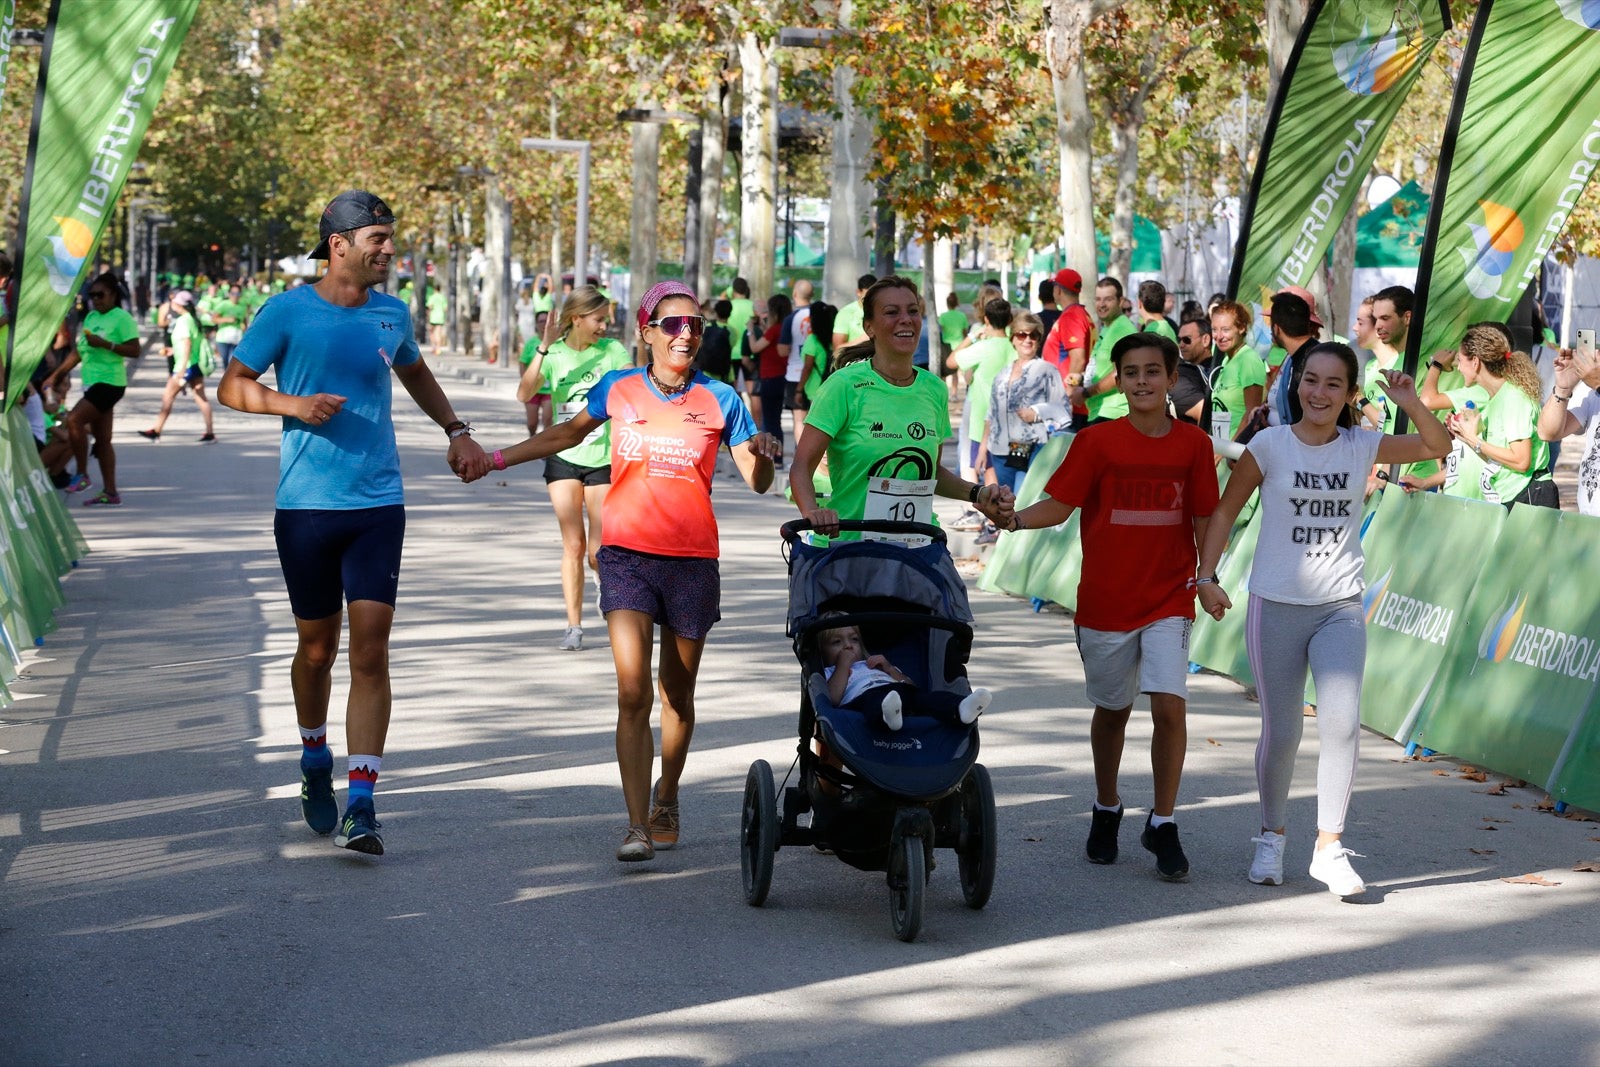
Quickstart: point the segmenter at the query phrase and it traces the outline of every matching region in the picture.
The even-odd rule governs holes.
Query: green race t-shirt
[[[1451,452],[1444,458],[1446,479],[1442,489],[1444,494],[1470,499],[1484,499],[1481,485],[1483,461],[1460,440],[1453,439]],[[1486,406],[1489,396],[1484,388],[1476,384],[1468,386],[1464,384],[1459,388],[1443,392],[1451,402],[1455,411],[1465,410],[1469,401],[1480,411]]]
[[[866,337],[863,325],[863,309],[860,301],[856,300],[849,303],[839,310],[835,320],[834,331],[836,335],[841,334],[845,336],[845,344],[851,344]]]
[[[824,370],[829,358],[828,351],[814,332],[808,334],[802,346],[802,359],[809,356],[813,361],[811,373],[805,381],[804,390],[808,397],[813,397],[824,381]]]
[[[747,354],[745,350],[745,338],[748,324],[754,313],[754,303],[748,298],[735,298],[730,301],[732,309],[727,322],[733,349],[732,355],[735,360],[741,359]]]
[[[939,377],[919,367],[911,384],[898,388],[875,373],[870,360],[862,360],[829,375],[812,401],[806,424],[832,437],[827,454],[833,494],[831,505],[843,519],[875,518],[933,523],[932,502],[941,443],[951,436],[947,388]]]
[[[1267,352],[1263,359],[1267,367],[1272,368],[1276,368],[1282,365],[1287,356],[1287,351],[1279,346],[1274,345],[1269,347]]]
[[[1391,402],[1382,387],[1382,369],[1377,358],[1373,358],[1364,367],[1361,385],[1363,396],[1383,413],[1382,433],[1395,434],[1398,406]],[[1439,471],[1438,461],[1430,459],[1400,466],[1400,473],[1419,479],[1430,478]]]
[[[615,339],[601,338],[582,351],[575,351],[561,339],[550,345],[542,366],[543,373],[550,384],[556,423],[567,422],[586,407],[590,390],[607,372],[632,368],[633,362],[625,346]],[[559,457],[571,464],[587,467],[606,466],[610,461],[610,421],[608,420],[589,434],[582,443],[559,453]]]
[[[950,309],[939,315],[937,319],[940,327],[941,337],[945,344],[953,346],[961,341],[968,328],[968,320],[965,314],[958,309]]]
[[[1115,342],[1138,331],[1126,315],[1120,315],[1109,324],[1103,325],[1090,355],[1084,378],[1085,386],[1091,386],[1107,375],[1114,373],[1110,355]],[[1129,410],[1126,398],[1119,389],[1087,398],[1086,403],[1089,419],[1113,419],[1127,415]]]
[[[222,344],[237,344],[242,340],[245,309],[242,304],[226,299],[220,299],[213,305],[212,312],[217,322],[217,343]]]
[[[978,440],[989,412],[993,383],[999,372],[1009,366],[1015,357],[1015,349],[1005,337],[991,337],[976,342],[956,354],[957,366],[963,370],[972,369],[973,375],[967,390],[968,433],[972,440]]]
[[[187,338],[189,342],[187,358],[182,366],[175,364],[174,372],[182,375],[188,366],[200,365],[207,348],[208,343],[200,326],[192,314],[185,314],[174,318],[172,325],[173,350],[175,355],[182,349],[182,341]]]
[[[87,338],[89,334],[94,334],[115,345],[139,338],[137,322],[124,308],[114,307],[106,312],[90,311],[83,320],[78,345],[81,361],[81,381],[85,388],[95,384],[105,384],[125,387],[127,383],[127,360],[107,348],[91,347]]]
[[[541,342],[539,338],[530,338],[525,342],[519,357],[520,364],[525,368],[531,363]],[[547,365],[544,369],[543,378],[537,396],[552,396],[553,388]]]
[[[1176,342],[1176,334],[1171,325],[1164,317],[1146,321],[1140,326],[1140,331],[1150,333],[1165,337]]]
[[[1536,434],[1540,406],[1514,384],[1507,382],[1484,404],[1479,433],[1484,442],[1493,446],[1506,447],[1518,440],[1531,440],[1530,466],[1526,472],[1519,472],[1485,459],[1480,482],[1484,499],[1496,503],[1509,503],[1529,485],[1536,473],[1546,471],[1549,465],[1549,446]]]
[[[554,310],[554,297],[552,292],[539,293],[535,291],[531,297],[532,309],[535,315],[542,312],[549,313]]]
[[[432,289],[426,299],[429,325],[445,325],[448,306],[448,299],[441,289]]]
[[[1267,370],[1258,353],[1247,345],[1242,345],[1233,355],[1223,357],[1223,364],[1212,379],[1213,404],[1226,410],[1230,416],[1229,437],[1236,435],[1246,411],[1245,390],[1252,386],[1265,387]]]

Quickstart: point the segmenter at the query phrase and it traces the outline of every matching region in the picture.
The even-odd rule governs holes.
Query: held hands
[[[974,504],[975,508],[998,527],[1002,529],[1011,529],[1016,496],[1012,490],[996,483],[988,483],[981,488]]]
[[[301,421],[313,426],[322,426],[341,410],[348,398],[337,394],[320,393],[297,398],[295,417]]]
[[[464,434],[451,441],[447,455],[447,461],[451,470],[459,476],[465,484],[483,478],[492,468],[492,462],[481,446],[468,435]]]
[[[1201,608],[1219,622],[1228,610],[1232,608],[1231,600],[1219,585],[1213,582],[1209,582],[1198,587],[1197,595]]]

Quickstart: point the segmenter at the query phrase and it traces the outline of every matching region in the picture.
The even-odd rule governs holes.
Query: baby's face
[[[826,631],[822,637],[821,648],[824,658],[829,661],[836,661],[847,650],[857,658],[864,658],[864,651],[859,630],[852,626]]]

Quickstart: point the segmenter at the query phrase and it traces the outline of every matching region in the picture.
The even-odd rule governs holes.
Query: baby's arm
[[[866,665],[870,668],[882,671],[887,674],[898,683],[909,683],[910,679],[900,671],[884,656],[874,654],[867,658]]]
[[[829,702],[836,706],[842,706],[844,694],[847,688],[854,658],[853,653],[848,650],[843,650],[833,665],[834,669],[832,675],[828,678],[827,685]]]

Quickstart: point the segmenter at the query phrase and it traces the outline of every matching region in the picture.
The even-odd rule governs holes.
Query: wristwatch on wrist
[[[1439,369],[1442,373],[1450,369],[1443,363],[1436,359],[1430,359],[1429,366]]]
[[[983,487],[981,483],[974,484],[969,492],[969,502],[975,505]]]

